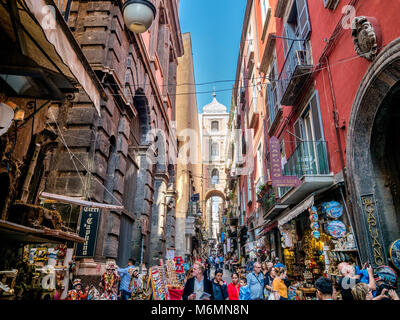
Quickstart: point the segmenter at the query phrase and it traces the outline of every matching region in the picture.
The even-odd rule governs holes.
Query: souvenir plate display
[[[328,223],[327,230],[330,235],[335,238],[341,238],[345,236],[346,234],[346,227],[344,223],[340,221],[335,220]]]
[[[390,257],[393,264],[399,271],[400,269],[400,238],[392,243],[389,250],[390,254]]]
[[[322,213],[326,213],[328,217],[333,219],[337,219],[341,217],[343,213],[343,207],[340,203],[335,201],[330,201],[332,202],[326,202],[322,204]]]
[[[380,276],[385,282],[391,285],[396,287],[397,280],[397,276],[395,271],[391,268],[387,266],[378,266],[374,271],[375,274]]]

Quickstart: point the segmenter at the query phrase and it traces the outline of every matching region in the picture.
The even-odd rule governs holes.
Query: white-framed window
[[[218,157],[219,155],[219,144],[215,142],[214,141],[211,145],[211,156],[214,157]]]
[[[219,131],[219,121],[212,121],[211,124],[211,130],[214,132]]]
[[[211,182],[214,186],[215,185],[219,183],[219,173],[218,169],[213,169],[211,177]]]

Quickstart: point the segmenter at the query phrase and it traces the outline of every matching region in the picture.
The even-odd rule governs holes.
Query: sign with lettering
[[[78,243],[76,249],[76,257],[92,257],[94,256],[97,237],[97,233],[98,229],[101,210],[100,208],[82,207],[81,218],[80,223],[79,236],[85,238],[85,243]]]
[[[280,144],[279,140],[274,136],[270,138],[269,146],[270,160],[270,167],[272,186],[275,187],[295,187],[301,184],[301,181],[295,176],[283,176],[281,161],[281,157]]]
[[[375,199],[373,194],[366,195],[361,195],[361,203],[363,214],[363,216],[367,230],[367,237],[370,244],[372,250],[372,254],[373,260],[371,263],[374,267],[384,265],[386,261],[385,260],[385,255],[382,238],[381,230],[377,214]],[[371,251],[369,251],[369,256],[371,253]]]

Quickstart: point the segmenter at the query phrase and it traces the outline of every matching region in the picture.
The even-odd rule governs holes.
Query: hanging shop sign
[[[270,138],[269,148],[270,156],[270,166],[272,185],[274,187],[295,187],[301,184],[301,181],[295,176],[283,176],[281,160],[280,141],[274,136]]]
[[[367,237],[371,247],[372,251],[373,259],[373,263],[376,266],[382,266],[385,262],[385,256],[382,238],[381,230],[377,213],[375,199],[373,194],[369,194],[367,195],[362,195],[361,200],[363,216],[364,221],[366,226],[368,237]]]
[[[335,238],[341,238],[345,236],[346,234],[346,226],[343,222],[335,220],[328,223],[327,230],[330,235]]]
[[[86,207],[82,207],[81,218],[80,223],[79,236],[85,238],[85,243],[78,243],[76,249],[76,257],[94,257],[99,221],[101,212],[101,208]]]
[[[390,257],[391,261],[395,267],[399,270],[400,270],[400,238],[392,243],[389,250],[390,254]]]
[[[326,213],[328,217],[333,219],[337,219],[341,217],[343,213],[343,207],[340,203],[335,201],[330,201],[332,202],[326,202],[322,203],[322,213]]]

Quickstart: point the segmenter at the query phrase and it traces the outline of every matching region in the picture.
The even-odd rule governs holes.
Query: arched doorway
[[[398,189],[400,185],[400,127],[397,123],[400,119],[400,38],[390,44],[382,51],[368,70],[361,83],[354,102],[350,117],[347,141],[346,165],[348,174],[347,182],[352,206],[356,232],[360,246],[362,260],[371,262],[373,266],[388,264],[388,252],[390,244],[400,237],[400,203]]]

